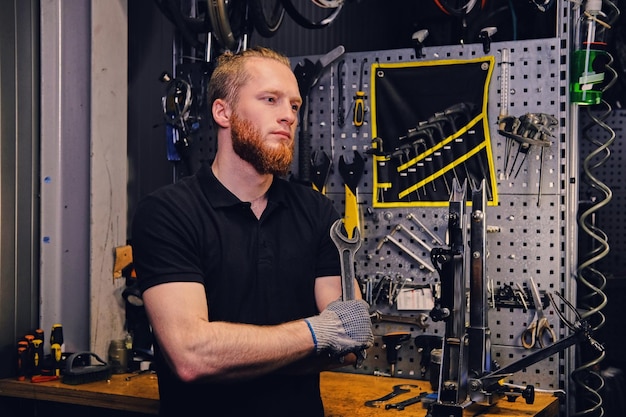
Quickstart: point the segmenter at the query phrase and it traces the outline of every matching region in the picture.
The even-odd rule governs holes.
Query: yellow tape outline
[[[495,57],[491,55],[472,59],[449,59],[413,62],[381,63],[376,60],[370,67],[370,82],[371,90],[370,97],[372,132],[372,137],[377,138],[376,107],[376,70],[380,68],[400,68],[467,64],[483,62],[488,63],[489,67],[483,89],[483,96],[481,112],[478,116],[453,135],[447,138],[439,144],[413,159],[398,167],[399,171],[406,169],[409,164],[414,164],[432,154],[460,136],[482,121],[484,140],[478,145],[456,160],[414,185],[400,192],[399,198],[402,198],[455,167],[457,163],[462,163],[483,149],[487,149],[488,168],[492,194],[492,199],[487,201],[487,206],[497,206],[499,202],[495,169],[493,157],[488,119],[488,102],[489,88],[495,65]],[[391,187],[391,183],[378,183],[377,162],[381,159],[389,159],[385,157],[376,156],[372,159],[373,163],[372,204],[374,208],[429,207],[441,207],[449,205],[449,201],[440,201],[382,202],[378,200],[377,195],[380,191]]]

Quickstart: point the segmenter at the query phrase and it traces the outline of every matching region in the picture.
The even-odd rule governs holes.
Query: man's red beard
[[[264,142],[260,130],[254,126],[249,120],[239,118],[236,114],[232,114],[231,121],[231,131],[233,148],[236,154],[245,161],[249,163],[261,174],[271,174],[279,176],[285,176],[289,171],[293,159],[294,149],[294,143],[292,140],[291,144],[281,143],[277,146],[269,147]]]

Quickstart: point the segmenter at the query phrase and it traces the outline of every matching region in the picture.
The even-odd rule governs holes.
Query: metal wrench
[[[398,410],[402,410],[406,407],[413,404],[420,402],[423,398],[429,394],[428,392],[423,392],[418,395],[414,397],[405,400],[397,403],[394,403],[386,404],[385,407],[386,410],[393,408],[397,409]]]
[[[332,224],[330,231],[330,235],[339,252],[341,264],[342,301],[354,300],[356,298],[354,284],[355,279],[354,264],[354,256],[361,246],[362,242],[360,238],[360,232],[358,228],[354,228],[354,233],[352,238],[348,238],[343,232],[343,219],[338,219]]]
[[[372,407],[381,407],[387,401],[397,396],[405,393],[410,392],[411,388],[417,388],[417,385],[405,384],[401,384],[393,386],[393,391],[379,398],[374,400],[370,400],[365,402],[365,406]]]
[[[345,301],[356,299],[355,288],[354,284],[356,277],[354,267],[354,254],[358,251],[362,244],[360,236],[360,232],[358,228],[354,228],[354,233],[352,238],[348,238],[343,232],[343,219],[338,219],[332,225],[330,231],[330,236],[337,248],[339,252],[341,267],[342,300]],[[355,353],[357,357],[357,361],[355,367],[359,368],[366,357],[366,350],[360,350]]]

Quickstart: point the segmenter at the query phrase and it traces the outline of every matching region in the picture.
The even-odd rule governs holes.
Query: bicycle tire
[[[332,9],[327,9],[331,11],[327,16],[320,20],[316,22],[306,17],[298,11],[291,0],[281,0],[284,8],[288,15],[299,25],[307,29],[320,29],[325,27],[331,24],[337,17],[340,13],[343,7],[344,3],[336,8]]]
[[[248,28],[246,12],[247,4],[245,0],[207,0],[208,13],[211,26],[211,31],[217,42],[226,49],[231,50],[236,50],[240,43]]]
[[[207,32],[211,25],[207,16],[198,18],[187,16],[183,14],[180,8],[180,4],[174,0],[154,0],[154,3],[162,14],[177,28],[184,39],[186,41],[191,45],[197,48],[201,46],[201,42],[197,39],[196,35]]]
[[[255,29],[261,36],[268,38],[274,36],[281,25],[283,21],[285,13],[281,0],[248,0],[250,15],[252,21]]]

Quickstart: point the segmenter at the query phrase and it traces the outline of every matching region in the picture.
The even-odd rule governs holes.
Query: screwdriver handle
[[[37,375],[41,374],[42,365],[44,356],[44,341],[41,339],[35,339],[31,342],[33,350],[33,375]]]
[[[58,344],[62,347],[64,343],[63,332],[63,328],[61,324],[53,324],[52,327],[50,338],[50,344]]]
[[[18,372],[17,379],[21,381],[25,380],[26,376],[29,371],[29,362],[28,358],[29,352],[29,344],[26,340],[22,340],[18,342],[17,352],[18,354],[17,360],[18,360],[17,364],[17,368]]]
[[[60,366],[62,355],[61,349],[61,345],[57,343],[53,343],[50,348],[52,361],[53,361],[53,365],[54,375],[59,376],[60,374]]]

